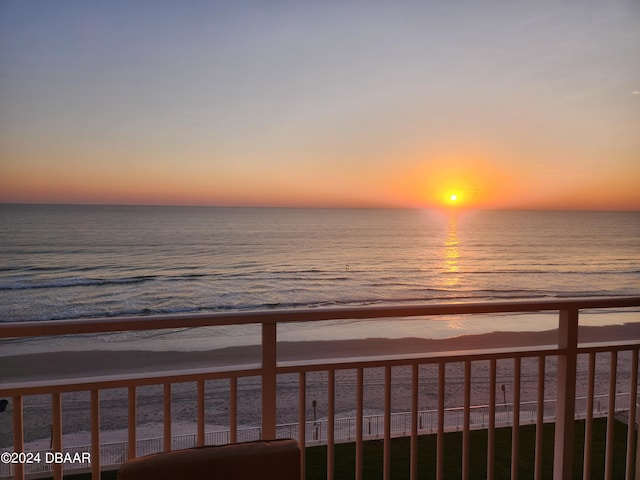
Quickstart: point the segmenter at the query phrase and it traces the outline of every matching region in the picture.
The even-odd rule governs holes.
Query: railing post
[[[573,446],[573,437],[575,418],[575,402],[577,359],[578,325],[578,308],[571,308],[559,311],[558,346],[560,350],[558,357],[557,380],[556,415],[554,453],[554,480],[569,480],[572,476]]]
[[[276,347],[277,343],[276,332],[276,323],[262,323],[262,439],[276,439],[276,374]]]

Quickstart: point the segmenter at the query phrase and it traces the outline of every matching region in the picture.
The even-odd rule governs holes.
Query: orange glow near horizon
[[[31,165],[27,162],[4,165],[0,181],[0,202],[189,205],[313,207],[344,208],[433,208],[448,211],[473,209],[608,210],[640,210],[636,176],[612,172],[607,176],[571,176],[571,182],[564,180],[568,173],[517,168],[509,163],[509,156],[497,153],[480,155],[463,152],[451,154],[441,152],[419,153],[402,156],[405,162],[396,162],[392,168],[382,168],[364,175],[360,169],[348,169],[320,172],[297,169],[281,170],[278,177],[270,176],[262,169],[259,175],[245,175],[231,166],[218,170],[206,165],[196,169],[183,169],[158,163],[152,169],[134,164],[124,173],[120,169],[100,167],[107,154],[96,154],[95,161],[87,164],[76,162],[71,170],[47,165]],[[607,182],[598,183],[603,177]]]
[[[412,162],[416,167],[405,174],[404,179],[398,179],[396,191],[401,190],[407,201],[427,207],[448,208],[481,208],[504,204],[504,200],[509,196],[506,190],[512,187],[515,183],[506,172],[490,160],[488,156],[475,155],[463,153],[451,154],[430,155],[424,160],[417,159]]]

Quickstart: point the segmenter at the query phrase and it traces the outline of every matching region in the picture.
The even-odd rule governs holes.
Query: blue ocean
[[[178,207],[139,206],[1,205],[0,322],[16,322],[158,314],[222,312],[249,310],[528,299],[638,295],[640,291],[640,212],[472,211]],[[494,325],[448,319],[430,334],[440,337],[495,329]],[[510,318],[500,329],[523,330],[524,318]],[[402,336],[412,335],[398,324],[388,329]]]

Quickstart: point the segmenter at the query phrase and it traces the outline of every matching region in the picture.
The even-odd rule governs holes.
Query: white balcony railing
[[[437,434],[436,470],[438,479],[444,478],[444,433],[449,429],[445,419],[454,411],[463,436],[462,466],[463,478],[469,478],[470,431],[475,427],[477,410],[472,403],[472,369],[481,364],[486,367],[486,406],[482,409],[483,425],[488,431],[487,478],[495,478],[495,428],[501,424],[501,413],[507,402],[497,401],[497,365],[509,364],[511,374],[511,418],[521,419],[512,428],[511,477],[518,478],[519,428],[529,404],[521,399],[522,363],[537,362],[535,409],[536,441],[535,478],[542,478],[542,424],[550,419],[546,412],[552,409],[555,422],[554,479],[567,479],[572,477],[574,418],[583,415],[586,420],[583,478],[591,478],[591,428],[596,398],[594,387],[598,361],[605,357],[609,375],[607,402],[608,427],[604,478],[611,478],[613,465],[613,418],[621,403],[615,398],[622,380],[618,370],[619,356],[624,355],[627,399],[622,409],[626,410],[631,425],[635,425],[637,388],[639,339],[631,339],[602,343],[578,344],[579,311],[586,309],[616,309],[640,306],[640,297],[563,300],[334,309],[297,310],[182,316],[145,317],[0,324],[0,338],[29,337],[192,327],[258,324],[262,330],[261,362],[257,364],[192,368],[177,371],[123,374],[41,381],[21,381],[0,384],[0,397],[12,399],[13,447],[16,452],[24,452],[24,399],[38,394],[51,397],[52,452],[63,452],[62,411],[62,394],[68,392],[89,392],[90,396],[91,468],[93,479],[100,478],[101,454],[108,448],[100,442],[100,391],[126,387],[128,394],[128,429],[127,450],[122,459],[137,457],[137,391],[146,385],[162,385],[164,423],[161,449],[166,451],[176,447],[172,433],[172,385],[193,381],[196,391],[196,445],[208,444],[205,418],[206,382],[226,379],[229,383],[228,442],[238,441],[243,430],[238,423],[239,381],[247,377],[259,377],[261,388],[261,437],[296,436],[303,447],[316,441],[314,431],[309,438],[308,428],[321,422],[326,427],[321,440],[327,444],[327,478],[333,479],[335,454],[334,445],[341,440],[340,412],[336,408],[336,372],[353,371],[355,413],[353,430],[356,449],[355,478],[362,479],[363,441],[368,437],[364,407],[365,372],[382,369],[382,410],[379,423],[384,445],[383,478],[390,479],[391,439],[395,435],[393,423],[399,416],[392,409],[393,371],[398,368],[410,369],[410,407],[402,422],[410,437],[411,479],[417,478],[418,435],[425,432],[425,413],[419,409],[422,366],[431,367],[435,381],[435,425],[428,431]],[[292,361],[277,361],[277,324],[344,319],[364,319],[540,311],[558,311],[558,334],[556,344],[481,350]],[[290,426],[288,433],[277,425],[278,376],[297,377],[298,419],[295,431]],[[307,389],[308,377],[322,371],[326,382],[326,418],[309,423]],[[461,367],[461,406],[447,406],[448,373],[451,364]],[[634,478],[635,428],[628,428],[626,459],[627,478]],[[587,392],[583,407],[576,407],[576,382],[581,364],[586,364],[584,376]],[[53,478],[62,479],[64,465],[56,462],[53,466]],[[13,472],[16,478],[25,478],[25,466],[16,463]],[[553,390],[554,405],[550,408],[544,389]],[[550,389],[547,374],[555,377]]]

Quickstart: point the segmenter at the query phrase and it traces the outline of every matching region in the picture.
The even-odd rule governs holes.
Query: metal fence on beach
[[[100,452],[101,465],[107,469],[121,465],[128,457],[128,441],[101,443]],[[306,421],[305,435],[307,446],[322,445],[327,443],[328,424],[326,419]],[[335,418],[334,425],[335,443],[344,443],[356,440],[357,419],[353,417]],[[363,422],[363,438],[369,440],[384,438],[384,414],[364,415]],[[412,428],[410,412],[391,413],[391,432],[394,437],[409,436]],[[421,434],[432,434],[437,431],[438,421],[438,410],[425,410],[418,413],[418,429]],[[464,418],[464,407],[444,409],[444,428],[447,432],[462,430]],[[164,448],[162,435],[155,438],[139,439],[136,443],[137,457],[162,452]],[[482,429],[488,426],[490,410],[487,405],[471,406],[470,413],[471,429]],[[513,425],[513,403],[504,403],[495,409],[495,426],[506,427]],[[521,402],[520,407],[520,425],[535,424],[537,416],[537,402]],[[206,445],[222,445],[230,443],[230,430],[217,430],[206,432]],[[197,434],[172,435],[172,449],[190,448],[197,446]],[[261,428],[257,426],[238,427],[237,441],[243,442],[261,439]],[[52,465],[45,462],[26,464],[26,473],[33,478],[40,476],[48,476],[52,470]],[[299,439],[299,423],[289,423],[277,425],[277,437]],[[594,396],[594,417],[603,417],[607,415],[609,403],[607,395]],[[553,422],[555,418],[555,399],[544,401],[544,422]],[[628,411],[629,393],[618,393],[615,403],[618,414]],[[64,452],[72,456],[91,452],[91,445],[62,448]],[[586,415],[587,397],[576,398],[576,418],[582,418]],[[13,470],[10,465],[2,463],[0,467],[0,478],[13,478]],[[73,473],[74,464],[67,464],[64,471]],[[42,459],[49,450],[31,451],[40,454]],[[81,465],[76,470],[86,470],[86,465]],[[13,451],[8,448],[2,451]]]

